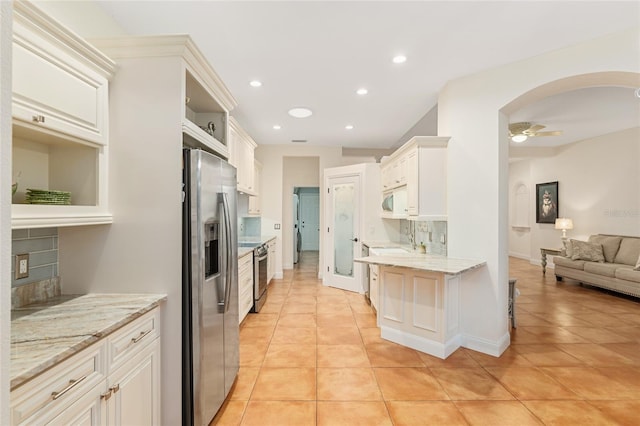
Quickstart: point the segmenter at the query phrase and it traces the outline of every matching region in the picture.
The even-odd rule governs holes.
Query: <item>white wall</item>
[[[554,225],[535,223],[535,184],[544,182],[559,181],[559,216],[573,219],[575,229],[567,231],[567,237],[585,240],[592,234],[603,233],[640,236],[640,126],[561,147],[554,157],[534,158],[510,164],[510,196],[517,182],[525,182],[530,189],[531,227],[529,232],[520,232],[510,229],[509,252],[521,254],[535,264],[540,264],[540,247],[555,248],[561,245],[561,231],[554,229]],[[527,238],[519,234],[529,234]]]
[[[637,67],[640,60],[639,35],[638,28],[546,54],[447,82],[439,97],[438,108],[438,132],[440,136],[451,136],[448,148],[448,219],[449,239],[448,252],[451,257],[478,258],[487,260],[487,266],[463,275],[461,283],[461,329],[464,335],[463,346],[498,356],[509,344],[507,305],[508,266],[508,115],[525,103],[556,93],[582,87],[619,83],[624,80],[632,87],[640,86]]]
[[[528,260],[531,258],[531,227],[535,220],[535,206],[531,201],[531,197],[535,190],[535,184],[532,187],[530,173],[530,159],[525,159],[509,163],[509,255]],[[529,196],[522,199],[527,205],[522,207],[526,212],[527,219],[516,220],[516,191],[522,185],[526,186]],[[527,227],[512,228],[513,225],[526,225]]]
[[[319,157],[315,156],[305,157],[290,157],[288,156],[283,158],[283,184],[282,188],[283,198],[283,204],[282,233],[283,236],[282,247],[283,269],[289,269],[293,268],[293,227],[294,223],[293,216],[293,192],[295,187],[321,187],[320,178]],[[302,205],[302,201],[303,197],[299,197]]]
[[[263,234],[276,235],[282,244],[282,250],[278,250],[276,258],[276,273],[282,273],[283,264],[290,268],[293,266],[292,249],[292,225],[293,227],[291,196],[294,186],[309,186],[298,182],[293,179],[288,180],[286,193],[284,189],[284,157],[318,157],[318,185],[323,193],[323,169],[343,164],[341,147],[306,146],[288,145],[258,145],[255,152],[255,158],[263,164],[262,177],[263,187],[261,197],[262,221],[262,230]],[[274,224],[281,224],[281,230],[274,230]],[[323,244],[321,238],[320,243],[320,252],[322,252]],[[321,211],[323,211],[322,196],[320,202]],[[318,269],[322,270],[322,258]],[[321,230],[324,223],[321,215]]]
[[[12,156],[11,129],[11,98],[12,94],[11,83],[12,29],[12,2],[1,1],[0,6],[0,181],[2,190],[0,192],[0,284],[0,338],[0,424],[9,424],[10,362],[10,321],[11,299],[10,273],[11,245],[11,196],[8,189],[12,176],[11,160]]]
[[[106,14],[96,1],[65,1],[37,0],[32,2],[50,16],[64,24],[68,28],[85,38],[109,37],[110,36],[125,35],[126,33],[122,27],[112,19],[110,15]]]

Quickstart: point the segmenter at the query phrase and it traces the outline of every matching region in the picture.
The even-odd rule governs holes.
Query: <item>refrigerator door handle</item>
[[[229,308],[230,300],[232,272],[231,267],[233,263],[231,258],[232,254],[232,243],[230,236],[232,235],[231,224],[227,194],[221,192],[223,209],[223,215],[225,227],[225,244],[226,254],[225,283],[223,309],[223,313],[227,312]]]

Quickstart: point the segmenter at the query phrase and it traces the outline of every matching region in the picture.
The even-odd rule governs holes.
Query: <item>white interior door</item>
[[[355,266],[353,259],[361,252],[361,245],[359,233],[360,227],[360,175],[352,175],[340,177],[328,177],[328,185],[326,219],[328,237],[325,260],[327,267],[327,272],[324,276],[324,281],[327,285],[359,293],[363,292],[361,277],[362,268]]]
[[[302,251],[319,251],[319,193],[300,193],[300,220],[302,247]]]

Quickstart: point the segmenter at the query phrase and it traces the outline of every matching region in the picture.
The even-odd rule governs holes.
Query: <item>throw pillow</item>
[[[615,259],[617,253],[621,245],[622,237],[618,236],[598,235],[591,235],[588,240],[591,244],[592,243],[602,244],[604,257],[606,262],[613,263]]]
[[[571,244],[573,252],[571,259],[574,260],[580,260],[602,262],[606,261],[605,260],[602,247],[602,244],[592,243],[577,240],[571,240]]]
[[[563,248],[564,253],[560,253],[564,256],[571,258],[573,254],[572,243],[571,245],[571,240],[567,239],[568,240],[563,240],[564,250]]]
[[[634,270],[639,271],[640,271],[640,255],[638,259],[638,260],[635,266]]]

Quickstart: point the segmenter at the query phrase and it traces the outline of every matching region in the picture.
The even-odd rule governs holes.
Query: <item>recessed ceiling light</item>
[[[352,125],[347,125],[346,124],[345,129],[350,130],[351,130],[355,127]]]
[[[312,111],[310,109],[302,107],[297,107],[289,110],[288,113],[291,116],[297,118],[306,118],[312,115]]]
[[[394,57],[393,57],[392,61],[394,62],[392,63],[400,64],[406,62],[407,59],[406,56],[402,55],[398,55]]]
[[[368,92],[369,91],[365,88],[361,88],[356,91],[356,93],[359,95],[366,95]]]
[[[281,126],[279,125],[274,125],[273,128],[275,130],[280,130],[281,128]]]
[[[261,82],[257,80],[254,80],[249,83],[252,87],[258,87],[262,86],[262,83]]]

